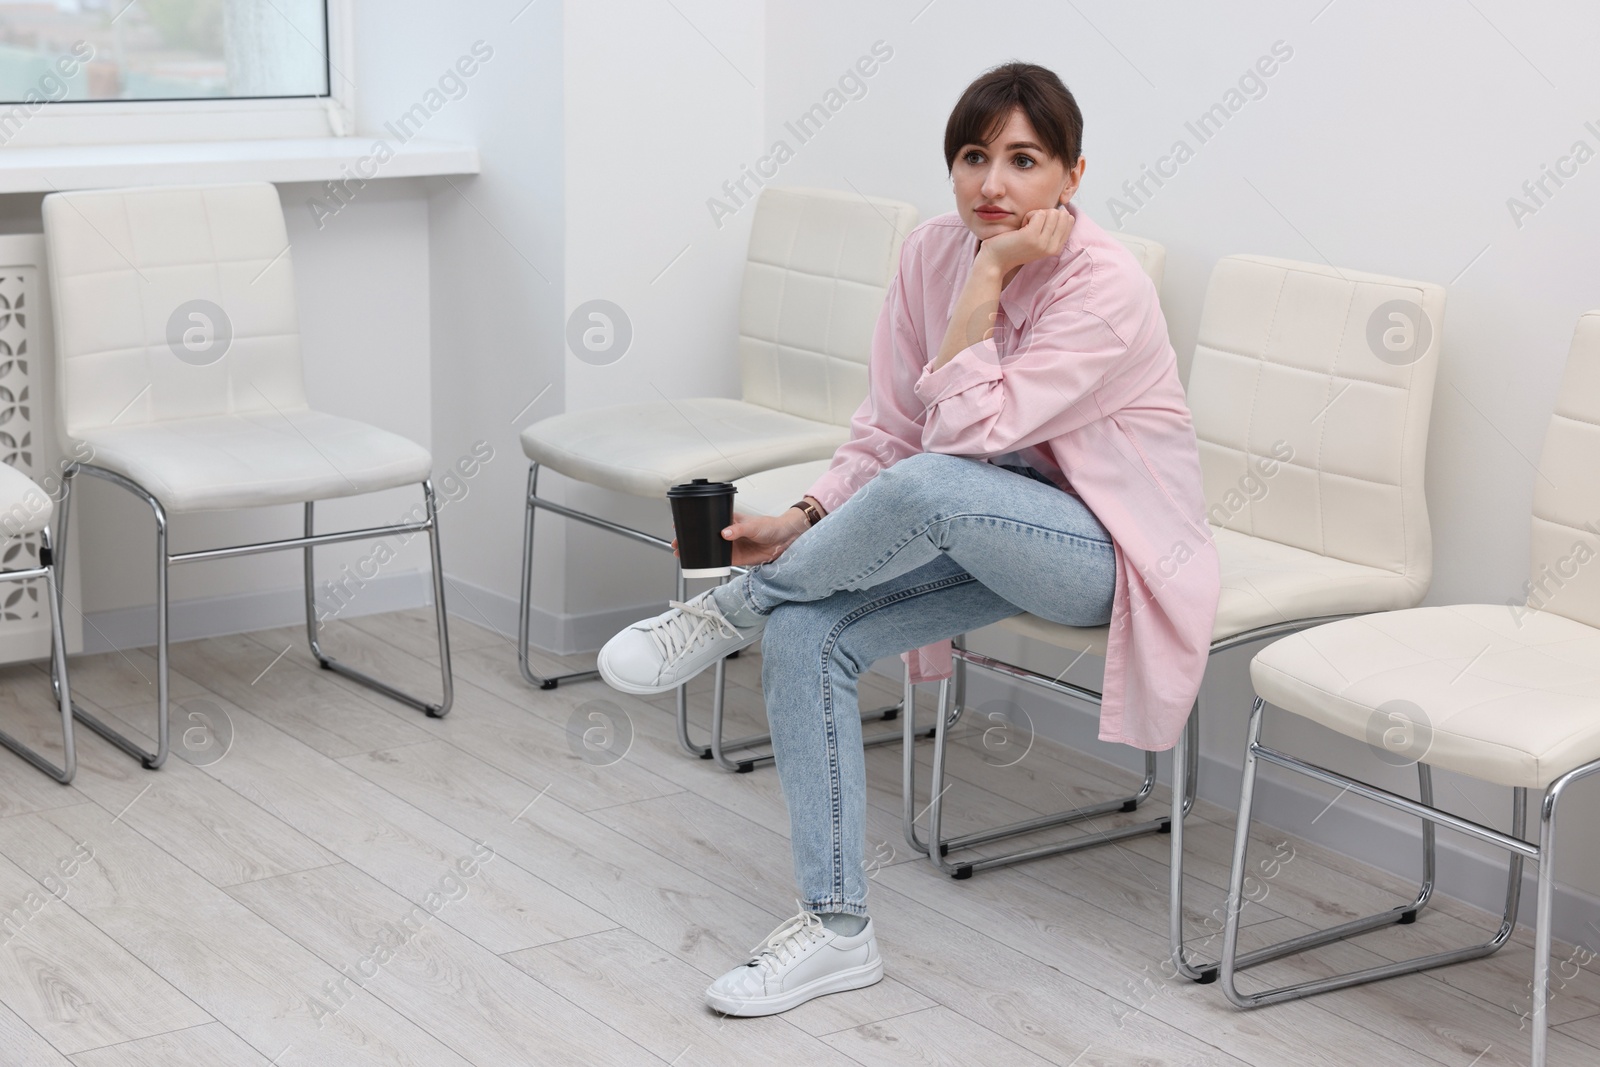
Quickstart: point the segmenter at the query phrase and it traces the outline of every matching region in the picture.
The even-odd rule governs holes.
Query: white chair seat
[[[422,482],[430,476],[431,462],[428,450],[408,439],[370,425],[308,409],[253,412],[94,428],[80,435],[93,451],[92,464],[120,473],[144,487],[171,512],[187,512],[291,503],[342,497]]]
[[[1276,622],[1373,611],[1388,611],[1414,603],[1421,593],[1397,573],[1332,558],[1227,529],[1212,527],[1221,562],[1221,590],[1212,639],[1216,642]],[[1063,626],[1025,613],[994,624],[1013,633],[1058,647],[1104,656],[1110,627],[1083,628]]]
[[[1416,608],[1324,624],[1274,642],[1252,658],[1251,675],[1256,693],[1271,704],[1352,737],[1368,741],[1378,711],[1386,703],[1403,699],[1421,709],[1432,735],[1416,741],[1427,748],[1419,761],[1503,785],[1541,790],[1560,775],[1600,757],[1600,630],[1552,612],[1514,609],[1504,604],[1467,604]]]
[[[8,464],[0,463],[0,540],[39,532],[50,522],[54,507],[52,499],[37,483]]]
[[[1414,603],[1422,592],[1398,573],[1349,562],[1223,528],[1212,527],[1221,563],[1222,586],[1212,640],[1221,640],[1274,622],[1402,608]],[[828,469],[829,459],[774,469],[737,480],[736,509],[771,516],[793,504]],[[1025,613],[994,624],[1004,630],[1058,647],[1104,656],[1110,628],[1106,626],[1086,628],[1065,626]]]
[[[725,398],[697,398],[614,406],[557,415],[532,424],[520,436],[527,458],[575,480],[638,496],[662,498],[670,486],[698,477],[727,482],[769,468],[829,457],[849,437],[848,427],[819,422],[740,400]]]
[[[831,457],[774,468],[739,479],[734,483],[737,490],[734,507],[741,513],[766,516],[778,515],[802,498],[831,465]]]

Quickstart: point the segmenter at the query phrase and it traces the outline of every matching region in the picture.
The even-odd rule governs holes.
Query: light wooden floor
[[[311,667],[297,629],[192,642],[174,649],[174,759],[152,774],[80,729],[80,774],[67,789],[0,751],[0,1061],[5,1067],[425,1064],[964,1064],[1502,1065],[1526,1062],[1527,1033],[1518,1026],[1532,961],[1524,936],[1492,959],[1246,1014],[1229,1008],[1217,987],[1162,981],[1167,838],[1152,838],[951,881],[908,852],[899,827],[899,746],[869,750],[871,899],[887,976],[871,990],[833,995],[771,1019],[726,1019],[702,1006],[703,987],[796,910],[783,797],[773,769],[732,776],[678,751],[667,697],[644,703],[592,682],[539,693],[521,683],[509,641],[459,620],[454,623],[457,705],[447,720],[430,720]],[[1127,787],[1127,774],[1041,741],[1014,767],[993,766],[972,733],[953,741],[952,832],[1059,808]],[[1406,890],[1393,879],[1299,842],[1246,913],[1251,939],[1276,938],[1392,905]],[[1416,924],[1264,969],[1270,981],[1329,972],[1481,936],[1490,917],[1445,898]],[[426,615],[403,613],[332,625],[330,649],[431,694],[437,682]],[[153,662],[139,652],[80,658],[71,679],[79,701],[134,726],[148,726]],[[1600,980],[1581,970],[1554,1000],[1553,1064],[1600,1061]],[[1231,837],[1225,813],[1202,804],[1190,825],[1193,921],[1220,906]],[[35,666],[0,671],[0,727],[51,749],[47,680]],[[753,727],[759,660],[732,662],[734,729]],[[618,717],[616,758],[575,755],[568,724],[608,739],[595,710]],[[233,736],[220,760],[206,729]],[[1283,836],[1264,834],[1260,858]],[[876,679],[874,698],[897,696]]]

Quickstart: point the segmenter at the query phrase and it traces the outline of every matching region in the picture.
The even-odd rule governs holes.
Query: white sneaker
[[[686,602],[669,601],[669,611],[625,628],[606,643],[600,651],[597,666],[602,678],[615,689],[635,695],[652,695],[673,690],[719,660],[759,640],[765,626],[765,619],[749,628],[736,627],[724,617],[708,590]]]
[[[859,933],[848,938],[827,928],[817,914],[803,911],[772,932],[763,944],[755,947],[751,961],[724,974],[709,986],[705,994],[710,1007],[729,1015],[760,1016],[784,1012],[820,995],[870,986],[883,978],[883,965],[878,952],[871,917]]]

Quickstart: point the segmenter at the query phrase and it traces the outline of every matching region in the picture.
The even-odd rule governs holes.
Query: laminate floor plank
[[[166,1012],[160,1025],[151,1019],[137,1032],[88,1043],[52,1041],[58,1049],[80,1051],[217,1020],[255,1048],[274,1056],[289,1047],[304,1064],[465,1067],[467,1062],[364,991],[358,991],[334,1016],[318,1018],[309,998],[340,975],[216,887],[209,884],[99,806],[88,804],[0,821],[0,852],[38,878],[81,841],[92,846],[95,858],[73,877],[68,902],[75,913],[143,965],[143,979],[132,990],[118,989],[117,1011],[134,1016],[142,998],[171,988],[186,997],[185,1010]],[[67,955],[63,942],[51,941],[52,955]],[[3,999],[15,1009],[18,1003],[8,994]]]
[[[1140,1020],[1154,1020],[1207,1041],[1223,1054],[1266,1066],[1291,1062],[1335,1066],[1374,1057],[1373,1062],[1405,1062],[1411,1051],[1393,1041],[1333,1015],[1311,1001],[1278,1005],[1268,1011],[1241,1014],[1224,1002],[1215,988],[1169,978],[1163,963],[1166,938],[1011,870],[991,870],[966,882],[918,877],[920,872],[892,868],[879,874],[880,889],[902,894],[997,945],[1002,945],[1109,997],[1102,1040],[1128,1049]],[[961,1012],[960,1003],[937,997]]]
[[[75,1067],[236,1067],[272,1067],[269,1060],[220,1023],[204,1025],[80,1053],[71,1059]]]
[[[707,1007],[702,996],[708,979],[691,965],[633,933],[622,928],[512,954],[506,958],[544,984],[560,990],[592,1014],[610,1022],[662,1060],[683,1067],[741,1067],[750,1063],[795,1064],[846,1067],[854,1062],[795,1026],[793,1011],[779,1016],[744,1018],[723,1015]],[[845,995],[820,998],[812,1004],[849,998]]]
[[[665,858],[547,795],[542,798],[518,779],[479,764],[474,790],[467,793],[440,779],[454,767],[468,767],[466,754],[418,746],[349,762],[350,766],[398,797],[427,810],[464,833],[478,833],[483,826],[497,827],[490,840],[498,853],[529,868],[617,924],[627,927],[714,977],[746,957],[748,947],[790,913],[758,908],[713,880]]]
[[[81,727],[76,733],[79,762],[73,788],[123,820],[216,885],[221,886],[329,864],[337,859],[304,835],[187,762],[185,756],[202,760],[226,759],[232,724],[219,722],[219,704],[206,711],[205,726],[180,717],[173,720],[174,749],[160,773],[153,774],[94,732]],[[37,744],[48,737],[51,729],[34,715],[19,734],[26,743]],[[76,696],[75,703],[106,721],[115,720],[129,711],[127,707],[112,713]],[[207,739],[191,752],[184,734],[204,730]],[[37,701],[48,701],[48,691],[36,695]]]
[[[68,656],[69,686],[75,696],[80,696],[103,708],[140,707],[147,710],[150,721],[154,722],[156,707],[156,660],[150,651],[139,647],[109,652]],[[201,694],[199,688],[186,680],[169,679],[169,700],[175,702]],[[40,661],[30,665],[48,682],[48,663]]]
[[[865,1067],[968,1067],[980,1063],[1003,1063],[1017,1067],[1045,1067],[1053,1062],[1027,1050],[943,1006],[936,1006],[835,1033],[823,1040]],[[1077,1061],[1081,1064],[1094,1063],[1092,1044]]]
[[[70,1053],[211,1021],[206,1012],[74,908],[84,884],[94,877],[98,850],[92,836],[58,840],[54,852],[31,864],[9,847],[13,834],[32,820],[58,814],[100,810],[88,804],[6,819],[0,830],[0,916],[0,1000],[61,1052]]]
[[[370,634],[410,654],[437,663],[437,642],[435,616],[432,607],[353,617],[347,620],[352,627]],[[448,622],[449,641],[452,653],[487,648],[499,648],[515,652],[515,641],[461,616],[452,616]]]
[[[479,1067],[516,1067],[539,1062],[630,1066],[655,1059],[607,1023],[434,918],[455,905],[447,895],[436,913],[409,902],[355,869],[343,864],[233,887],[232,895],[309,951],[351,978],[324,989],[322,1004],[331,1012],[358,985]],[[462,870],[462,893],[472,893],[472,867],[492,868],[498,860],[492,853]]]
[[[36,1030],[25,1022],[4,1003],[0,1003],[0,1046],[13,1062],[31,1067],[71,1067],[71,1061],[51,1044]]]
[[[297,668],[283,652],[287,644],[265,645],[243,634],[180,643],[170,650],[173,674],[195,690],[192,696],[214,703],[217,696],[246,709],[324,756],[336,757],[429,740],[429,735],[420,728],[421,714],[368,691],[352,690],[329,682],[336,676],[316,668]]]
[[[33,747],[57,766],[62,766],[61,718],[58,707],[53,703],[47,675],[30,664],[0,665],[0,729]],[[82,803],[87,799],[75,786],[65,786],[38,772],[8,750],[0,749],[0,818]]]
[[[234,746],[227,757],[205,768],[208,774],[309,837],[328,852],[376,878],[418,904],[453,876],[454,864],[473,853],[476,840],[447,826],[426,811],[403,801],[338,762],[322,756],[236,705],[226,705],[234,722]],[[468,897],[442,920],[498,953],[609,927],[595,912],[511,862],[484,868]]]

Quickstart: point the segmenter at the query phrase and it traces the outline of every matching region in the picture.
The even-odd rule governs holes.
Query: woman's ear
[[[1067,182],[1060,196],[1060,203],[1065,204],[1075,195],[1080,185],[1086,165],[1085,158],[1080,154],[1076,163],[1067,171]]]

